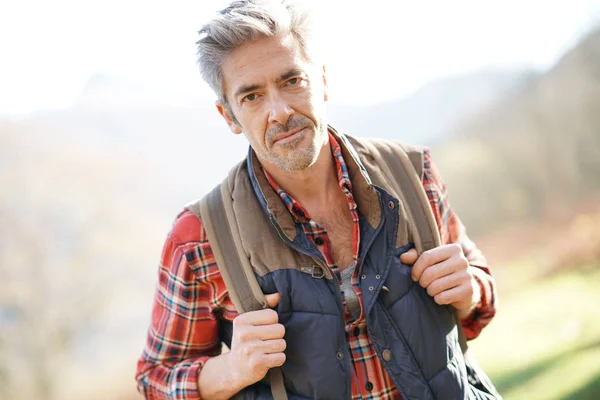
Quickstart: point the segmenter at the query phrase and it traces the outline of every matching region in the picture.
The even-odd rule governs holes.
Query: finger
[[[278,316],[277,312],[271,309],[262,309],[264,310],[253,311],[245,313],[240,315],[234,319],[234,329],[238,325],[252,325],[256,326],[263,325],[270,325],[278,323]]]
[[[273,293],[275,294],[271,294],[265,295],[265,297],[268,307],[273,308],[277,306],[280,300],[281,296],[279,293]]]
[[[466,270],[466,263],[463,267],[463,261],[456,258],[451,258],[430,266],[424,270],[419,279],[419,284],[424,288],[428,288],[431,283],[445,276],[451,275],[456,272],[463,270]]]
[[[270,325],[255,326],[252,333],[252,336],[257,339],[262,340],[280,339],[284,337],[285,333],[285,327],[281,324],[273,324]]]
[[[444,276],[433,281],[427,288],[427,293],[433,297],[442,292],[453,288],[458,286],[462,284],[467,284],[469,279],[470,279],[470,275],[466,272],[457,272]]]
[[[445,245],[423,252],[413,266],[412,271],[412,277],[414,281],[419,281],[425,269],[433,265],[444,261],[460,251],[462,251],[459,245],[453,244]]]
[[[416,249],[411,249],[406,252],[400,255],[400,260],[403,264],[410,265],[414,264],[418,258],[418,253]]]
[[[468,290],[469,288],[465,285],[460,285],[453,288],[442,292],[434,296],[434,301],[438,304],[445,305],[464,302],[466,298],[470,297],[468,294]]]
[[[278,352],[280,353],[266,354],[263,355],[264,359],[264,363],[268,368],[272,368],[282,366],[286,359],[286,355],[282,352]]]
[[[268,354],[283,353],[286,348],[286,341],[283,339],[274,339],[272,340],[261,341],[259,345],[264,354]]]

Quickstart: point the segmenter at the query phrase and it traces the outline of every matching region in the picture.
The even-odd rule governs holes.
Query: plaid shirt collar
[[[350,179],[347,165],[343,157],[341,146],[331,132],[329,132],[329,141],[331,150],[334,157],[337,173],[339,186],[347,197],[350,210],[356,210],[357,206],[352,193],[352,183]],[[306,209],[297,201],[289,195],[279,186],[268,172],[261,166],[262,171],[273,189],[279,196],[287,208],[295,222],[305,224],[310,222],[310,217]]]

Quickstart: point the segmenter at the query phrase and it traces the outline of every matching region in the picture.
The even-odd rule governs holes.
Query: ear
[[[327,78],[326,69],[325,65],[323,65],[322,70],[322,76],[324,88],[324,101],[328,101],[328,91]]]
[[[241,134],[243,131],[236,121],[233,115],[231,115],[229,111],[227,106],[220,101],[216,101],[216,106],[219,113],[224,119],[228,125],[232,133],[237,134]]]

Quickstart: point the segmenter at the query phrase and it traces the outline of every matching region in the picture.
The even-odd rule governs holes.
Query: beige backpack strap
[[[387,179],[404,204],[414,244],[419,255],[426,251],[442,245],[437,225],[427,196],[423,187],[421,173],[423,160],[422,156],[417,158],[413,153],[411,158],[401,145],[393,142],[379,142],[378,144],[369,146],[374,156],[383,161],[378,164]],[[462,350],[465,354],[468,348],[462,325],[454,308],[449,307],[452,311],[457,326],[459,341]]]
[[[385,175],[405,206],[414,243],[419,255],[428,250],[438,247],[441,243],[439,232],[429,201],[422,185],[422,179],[411,159],[400,145],[391,143],[375,146],[383,161],[379,165]],[[418,160],[413,156],[414,161]]]
[[[227,183],[223,182],[200,200],[190,204],[186,208],[196,215],[202,222],[216,262],[228,290],[230,298],[239,314],[251,311],[261,310],[268,307],[263,293],[259,285],[249,260],[242,246],[242,241],[236,223],[233,208],[233,200]],[[287,400],[287,393],[285,389],[281,368],[274,368],[269,371],[269,377],[272,393],[275,400]]]

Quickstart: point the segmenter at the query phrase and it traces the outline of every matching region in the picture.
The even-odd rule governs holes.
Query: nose
[[[294,111],[290,106],[286,99],[281,96],[276,94],[271,97],[269,114],[269,124],[279,124],[285,126]]]

